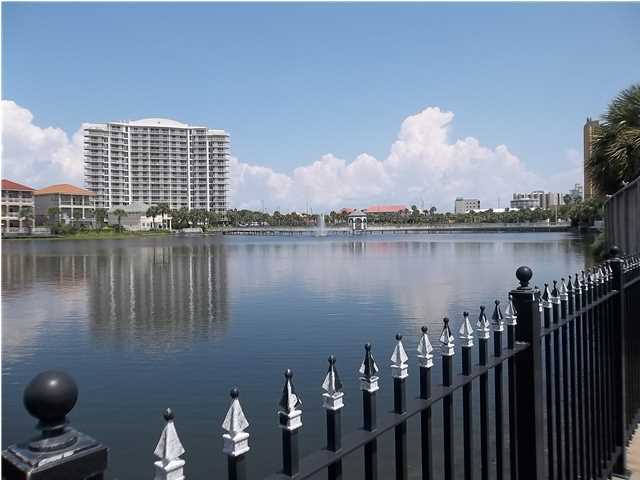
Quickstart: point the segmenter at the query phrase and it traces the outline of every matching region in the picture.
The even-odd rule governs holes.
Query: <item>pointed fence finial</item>
[[[451,332],[449,325],[449,318],[445,317],[443,319],[443,327],[442,332],[440,338],[441,347],[441,351],[443,356],[450,356],[454,355],[455,351],[454,338]]]
[[[504,331],[504,317],[500,307],[500,301],[495,299],[494,303],[495,307],[492,316],[493,327],[494,331],[498,331],[499,332]]]
[[[558,289],[556,280],[554,280],[553,283],[553,287],[551,291],[551,293],[550,300],[552,304],[560,304],[559,290]]]
[[[517,325],[517,312],[515,307],[513,301],[512,295],[509,295],[509,300],[504,314],[505,322],[508,325],[513,326]]]
[[[329,367],[321,388],[324,390],[323,396],[323,407],[329,410],[338,410],[344,406],[343,401],[343,386],[335,366],[336,360],[335,356],[332,355],[328,357]]]
[[[392,362],[391,367],[392,373],[392,377],[401,379],[408,377],[408,357],[402,343],[402,335],[398,333],[395,338],[396,338],[396,345],[392,354],[391,359]]]
[[[561,282],[559,290],[559,297],[561,301],[567,301],[568,299],[568,291],[566,283],[564,278],[561,278]]]
[[[485,310],[485,306],[483,304],[480,308],[480,313],[476,325],[476,330],[478,333],[478,339],[490,339],[490,326],[486,316]]]
[[[428,330],[426,326],[422,326],[421,329],[422,334],[418,343],[417,350],[417,355],[420,368],[421,367],[431,368],[433,365],[433,347],[431,343],[427,334]]]
[[[174,415],[171,409],[167,408],[163,415],[166,423],[153,454],[161,460],[154,462],[155,472],[154,480],[180,480],[184,479],[183,468],[185,464],[184,460],[180,458],[185,452],[177,433],[174,423]]]
[[[250,450],[248,442],[249,434],[243,430],[248,428],[249,424],[242,409],[239,399],[239,390],[235,387],[230,391],[231,403],[221,427],[227,432],[222,435],[224,443],[223,452],[230,456],[238,456],[243,454]]]
[[[378,382],[379,377],[377,375],[379,369],[371,352],[371,344],[367,343],[365,346],[365,356],[359,370],[360,376],[360,389],[372,393],[379,389]]]
[[[568,275],[567,283],[566,288],[567,292],[573,292],[574,288],[573,287],[572,280],[572,276],[570,275]]]
[[[575,295],[581,295],[582,293],[582,284],[580,280],[579,275],[577,272],[574,277],[574,285]]]
[[[461,339],[462,343],[461,342],[462,347],[473,347],[473,329],[469,320],[469,312],[463,312],[463,320],[461,326],[459,330],[459,338]]]
[[[534,286],[534,299],[537,303],[539,312],[543,312],[543,302],[541,296],[541,292],[538,286]]]
[[[543,308],[550,308],[552,307],[551,296],[549,289],[549,287],[547,283],[544,284],[544,289],[541,296],[542,304]]]
[[[281,398],[279,404],[280,427],[287,430],[294,430],[301,427],[302,425],[301,417],[302,413],[301,409],[302,405],[302,401],[296,392],[292,381],[293,373],[289,368],[284,371],[285,381]]]

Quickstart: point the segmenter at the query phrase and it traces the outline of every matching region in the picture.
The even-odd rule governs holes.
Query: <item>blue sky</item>
[[[2,97],[31,112],[34,126],[62,128],[70,138],[82,123],[161,116],[228,130],[232,136],[232,153],[241,162],[279,172],[296,182],[294,168],[316,162],[329,152],[347,165],[364,152],[383,162],[405,119],[432,106],[456,115],[446,131],[451,145],[459,138],[472,137],[491,150],[504,143],[529,173],[546,177],[565,168],[582,148],[582,126],[586,116],[598,116],[618,91],[640,80],[640,4],[226,4],[161,4],[3,3],[2,15]],[[342,201],[413,201],[435,189],[431,186],[418,193],[402,193],[403,183],[393,183],[393,195],[383,193],[389,185],[382,182],[376,193],[343,196]],[[306,192],[304,201],[323,202]]]

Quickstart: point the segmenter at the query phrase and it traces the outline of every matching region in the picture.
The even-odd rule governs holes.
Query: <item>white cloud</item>
[[[233,156],[230,161],[232,205],[237,208],[295,210],[303,210],[310,206],[316,211],[351,206],[364,207],[373,203],[419,203],[424,202],[425,206],[436,205],[440,211],[451,210],[456,196],[480,198],[483,206],[493,207],[500,196],[503,207],[513,192],[540,189],[564,192],[582,177],[580,157],[576,149],[567,150],[564,155],[568,169],[544,177],[535,173],[504,145],[490,147],[482,145],[478,139],[471,137],[452,140],[449,135],[455,114],[431,106],[402,121],[397,138],[391,145],[386,159],[378,159],[366,153],[361,154],[351,161],[339,158],[329,152],[311,164],[299,166],[289,173],[276,171],[269,167],[243,162]],[[82,183],[82,127],[70,139],[62,129],[51,127],[43,128],[34,124],[32,112],[10,101],[2,101],[3,125],[2,173],[4,177],[36,186],[59,182]]]
[[[365,153],[358,155],[352,163],[328,153],[311,164],[296,168],[290,176],[268,169],[267,180],[277,175],[286,187],[277,191],[277,199],[266,198],[267,209],[280,205],[299,210],[311,205],[316,211],[347,206],[364,206],[378,202],[417,203],[422,199],[427,206],[436,205],[440,211],[451,210],[456,196],[480,198],[483,205],[494,207],[499,196],[504,206],[513,192],[540,189],[564,191],[580,178],[580,169],[576,162],[577,150],[566,151],[569,169],[545,178],[528,169],[521,160],[504,145],[499,145],[494,148],[483,146],[478,139],[471,137],[450,141],[449,136],[454,114],[435,107],[430,107],[405,119],[387,157],[381,160]],[[233,205],[240,208],[249,204],[256,190],[264,192],[246,177],[251,175],[250,169],[245,169],[243,180],[251,189],[236,185],[232,189]],[[265,176],[265,172],[261,171],[255,177]]]
[[[83,185],[83,173],[82,150],[83,144],[82,127],[70,139],[62,129],[53,127],[42,128],[33,123],[33,115],[29,110],[17,105],[14,101],[2,100],[2,176],[35,187],[41,187],[56,183],[71,183],[79,185]]]

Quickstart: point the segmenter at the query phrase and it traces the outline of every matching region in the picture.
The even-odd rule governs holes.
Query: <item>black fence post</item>
[[[464,454],[464,476],[465,480],[473,480],[473,464],[472,460],[473,454],[472,410],[472,383],[468,382],[463,387],[463,432]],[[459,331],[459,339],[461,340],[462,354],[462,375],[466,376],[471,375],[473,339],[473,329],[469,320],[469,316],[468,312],[464,312],[462,325]]]
[[[31,415],[39,420],[37,427],[42,434],[29,442],[12,445],[2,452],[2,480],[24,480],[36,478],[58,478],[68,480],[101,480],[107,467],[108,449],[93,438],[72,428],[66,417],[76,404],[78,393],[77,385],[71,376],[64,372],[50,370],[39,374],[31,380],[24,392],[24,406]]]
[[[431,370],[433,366],[433,348],[428,336],[428,330],[426,326],[421,327],[422,334],[417,347],[417,352],[420,376],[420,398],[425,400],[431,398]],[[431,406],[421,412],[421,455],[422,461],[421,468],[423,480],[431,480],[433,476],[432,445],[432,415]]]
[[[619,352],[614,358],[613,370],[615,377],[613,401],[613,410],[615,414],[614,436],[615,442],[614,446],[621,449],[618,459],[614,466],[614,473],[623,476],[627,475],[626,464],[626,413],[627,409],[626,354],[625,329],[626,325],[625,316],[625,303],[624,280],[623,261],[620,257],[620,250],[615,246],[610,249],[611,258],[608,262],[612,275],[611,289],[618,292],[612,299],[612,317],[614,321],[614,334],[615,348]]]
[[[548,477],[551,480],[555,480],[557,464],[555,460],[556,456],[556,446],[554,434],[555,422],[554,424],[555,412],[553,391],[554,393],[553,377],[553,354],[552,350],[553,344],[553,333],[547,333],[544,337],[544,362],[545,392],[547,451]],[[541,295],[543,314],[543,327],[548,330],[551,326],[552,318],[552,308],[551,295],[548,284],[546,282]]]
[[[228,480],[246,480],[246,453],[250,450],[249,443],[249,434],[244,431],[249,425],[241,406],[239,399],[239,389],[234,387],[230,392],[231,402],[230,406],[223,422],[222,427],[226,432],[223,436],[223,451],[228,457],[227,463],[228,467]]]
[[[496,480],[502,480],[504,476],[504,444],[503,421],[503,384],[502,363],[498,363],[494,370],[494,391],[495,413],[495,434],[496,456]],[[502,354],[502,334],[504,330],[504,322],[499,300],[495,300],[495,305],[492,317],[493,322],[494,340],[494,356],[499,358]]]
[[[344,393],[342,383],[335,367],[336,359],[332,354],[328,359],[329,365],[328,371],[322,385],[324,392],[322,396],[323,400],[323,407],[326,411],[327,439],[327,450],[334,452],[340,451],[341,447],[342,431],[341,412],[344,405],[343,400]],[[338,480],[342,478],[342,461],[339,460],[328,467],[328,480]]]
[[[443,434],[444,446],[443,450],[444,456],[444,480],[451,480],[455,479],[454,438],[453,405],[453,392],[451,392],[443,398]],[[455,352],[454,338],[449,327],[449,319],[445,317],[443,320],[444,326],[440,338],[443,365],[442,370],[442,382],[444,387],[450,387],[453,382],[453,356]]]
[[[406,379],[408,376],[408,357],[402,343],[402,335],[396,334],[396,344],[391,359],[392,362],[391,367],[394,386],[394,413],[403,415],[406,411]],[[394,428],[395,434],[395,475],[397,480],[407,480],[408,476],[407,445],[407,427],[406,422],[402,422]]]
[[[365,356],[359,371],[360,375],[360,389],[362,390],[363,402],[363,428],[371,432],[376,430],[376,393],[379,389],[378,382],[378,368],[371,352],[371,343],[365,344]],[[373,439],[364,446],[364,454],[365,480],[376,480],[378,476],[377,445],[377,439]]]
[[[527,373],[516,375],[516,382],[515,395],[517,407],[517,422],[516,442],[520,445],[517,456],[517,475],[520,480],[535,480],[545,477],[544,468],[544,419],[541,399],[543,394],[542,369],[541,323],[539,306],[529,282],[533,273],[529,267],[523,266],[516,271],[516,276],[520,282],[520,286],[510,292],[518,315],[518,321],[516,327],[516,342],[528,342],[530,346],[516,355],[516,371]]]
[[[285,378],[285,382],[281,398],[279,404],[279,423],[282,430],[282,445],[283,473],[291,478],[299,472],[299,448],[298,435],[299,431],[302,426],[302,402],[295,390],[292,380],[293,374],[291,370],[287,369],[284,374]]]
[[[508,361],[508,390],[509,412],[509,428],[510,450],[510,471],[512,480],[518,480],[517,460],[518,456],[517,433],[517,409],[515,392],[516,388],[516,373],[515,358],[510,357]],[[517,311],[514,304],[512,295],[510,293],[509,298],[509,302],[505,310],[505,323],[507,326],[507,347],[512,351],[515,347],[515,343],[517,320]]]
[[[488,415],[488,373],[484,372],[480,377],[479,384],[480,382],[480,440],[481,462],[481,480],[488,480],[489,476],[489,467],[488,448],[489,438]],[[488,346],[490,335],[490,328],[485,311],[485,306],[480,306],[480,313],[476,325],[476,329],[478,333],[479,353],[479,366],[486,366],[488,359]]]
[[[571,430],[575,428],[575,423],[571,423],[571,413],[572,413],[570,392],[571,382],[571,373],[572,367],[570,363],[569,332],[569,327],[567,323],[563,323],[561,330],[563,375],[562,380],[564,404],[563,412],[564,418],[564,449],[566,461],[565,466],[566,478],[570,479],[574,478],[573,469],[572,443]],[[561,278],[561,283],[559,291],[561,316],[563,322],[567,322],[569,303],[569,292],[564,278]]]

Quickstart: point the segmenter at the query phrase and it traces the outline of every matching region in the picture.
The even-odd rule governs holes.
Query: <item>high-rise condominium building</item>
[[[583,129],[584,145],[584,201],[591,199],[595,194],[591,178],[586,168],[587,162],[592,153],[592,142],[595,129],[599,126],[599,122],[588,117]]]
[[[227,210],[229,136],[225,131],[193,126],[167,119],[150,118],[136,121],[86,125],[84,142],[85,174],[87,188],[96,193],[95,208],[111,208],[139,203],[153,204],[166,203],[173,209],[200,209],[221,213]]]

